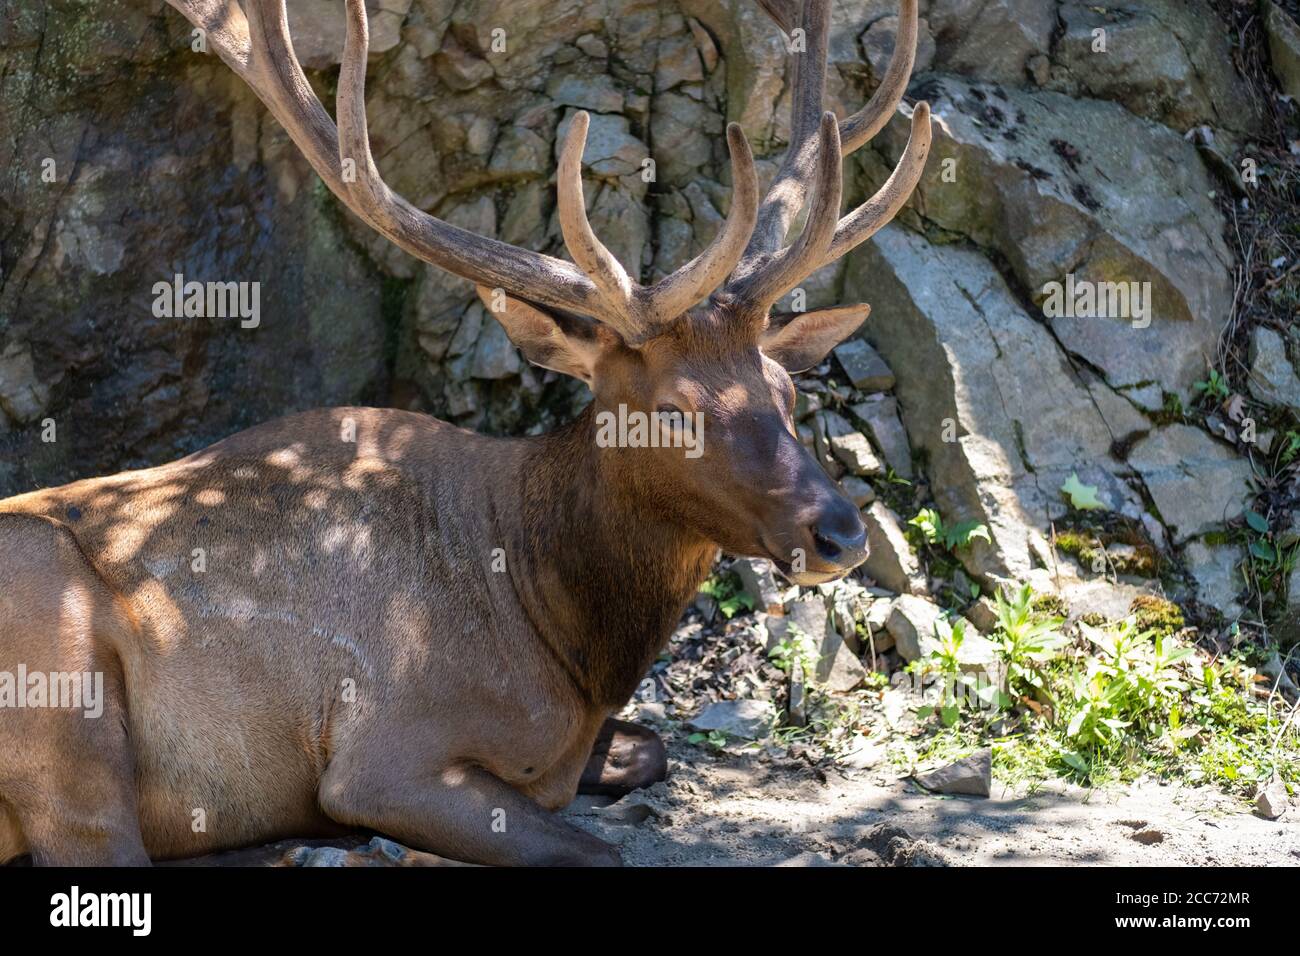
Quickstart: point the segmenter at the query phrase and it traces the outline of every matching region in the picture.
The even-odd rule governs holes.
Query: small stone
[[[898,476],[910,479],[912,475],[911,453],[906,432],[899,417],[896,402],[890,395],[878,395],[851,407],[850,411],[863,422],[875,445],[880,451],[886,462]]]
[[[854,387],[863,392],[884,392],[893,388],[896,380],[893,372],[876,351],[864,340],[855,338],[845,342],[834,349],[834,353],[845,373]]]
[[[1256,813],[1265,819],[1275,820],[1281,817],[1287,810],[1289,803],[1285,785],[1280,781],[1275,780],[1260,790],[1255,800]]]
[[[859,733],[849,741],[844,754],[839,761],[841,765],[850,769],[862,770],[872,768],[880,764],[887,755],[886,750],[883,746],[873,743]]]
[[[862,433],[855,431],[848,434],[828,439],[832,454],[854,474],[860,476],[873,476],[882,474],[884,469],[867,439]]]
[[[774,717],[771,702],[752,700],[732,700],[713,703],[688,723],[691,729],[702,732],[721,731],[729,736],[754,740],[764,739],[770,734]]]
[[[855,475],[848,475],[840,480],[841,487],[848,498],[860,509],[872,503],[876,497],[874,489],[870,483]]]
[[[1027,69],[1035,84],[1040,87],[1046,86],[1050,79],[1050,71],[1051,65],[1050,60],[1045,54],[1034,54],[1027,60]]]
[[[593,34],[584,34],[575,40],[575,44],[586,56],[598,59],[606,59],[609,54],[608,47],[604,40]]]
[[[863,566],[865,573],[879,584],[895,593],[910,593],[921,590],[922,577],[919,564],[907,541],[898,518],[883,502],[873,501],[862,516],[867,532],[868,556]]]
[[[1279,333],[1265,326],[1258,326],[1253,330],[1249,352],[1250,368],[1248,386],[1252,394],[1261,401],[1271,404],[1300,409],[1300,379],[1287,357],[1284,339]]]
[[[981,596],[965,610],[964,615],[982,634],[988,634],[997,628],[998,618],[995,605],[987,596]]]
[[[991,792],[991,749],[985,748],[957,762],[930,772],[914,775],[916,782],[926,789],[936,793],[988,797]]]

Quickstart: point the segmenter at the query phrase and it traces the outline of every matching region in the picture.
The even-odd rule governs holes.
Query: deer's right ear
[[[571,376],[591,385],[597,359],[607,346],[613,344],[614,335],[597,323],[581,326],[569,322],[567,331],[557,317],[532,304],[508,296],[502,291],[476,287],[478,294],[486,309],[503,327],[509,338],[520,350],[526,360],[535,365]]]

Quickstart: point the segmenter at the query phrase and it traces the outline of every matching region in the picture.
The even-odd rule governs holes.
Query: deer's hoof
[[[580,780],[578,793],[619,797],[638,789],[648,787],[665,779],[667,775],[667,753],[662,741],[653,731],[633,723],[609,718],[602,727]]]

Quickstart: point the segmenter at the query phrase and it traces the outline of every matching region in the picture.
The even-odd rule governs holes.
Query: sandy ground
[[[712,750],[691,745],[675,735],[669,737],[670,779],[617,801],[582,796],[563,813],[575,824],[620,847],[626,864],[636,866],[890,866],[1089,865],[1112,866],[1300,866],[1300,811],[1293,806],[1281,819],[1269,823],[1218,790],[1147,783],[1090,791],[1053,781],[1030,793],[1010,791],[995,779],[991,798],[936,796],[887,771],[822,772],[796,759]],[[170,865],[260,866],[282,864],[288,855],[302,862],[315,854],[313,865],[423,866],[443,862],[425,854],[409,854],[388,842],[388,852],[367,847],[368,835],[332,840],[294,841],[177,862]]]
[[[1279,821],[1264,821],[1218,791],[1144,783],[1124,788],[1091,791],[1053,783],[1031,794],[1008,792],[995,781],[991,799],[934,796],[909,782],[873,772],[825,776],[796,761],[708,751],[684,744],[674,746],[670,780],[612,803],[583,797],[565,812],[577,824],[620,846],[627,864],[644,866],[777,865],[1170,865],[1300,865],[1300,816],[1293,807]]]

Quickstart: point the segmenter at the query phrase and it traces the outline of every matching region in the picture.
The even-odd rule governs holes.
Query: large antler
[[[914,60],[918,23],[917,0],[901,0],[896,45],[884,77],[866,106],[840,123],[823,111],[830,22],[829,0],[759,0],[760,5],[787,35],[798,25],[803,29],[804,50],[792,54],[792,95],[790,144],[781,165],[759,208],[757,223],[744,256],[725,290],[756,317],[764,317],[773,303],[818,268],[840,258],[895,217],[920,179],[931,140],[928,103],[920,102],[913,109],[910,139],[896,169],[876,194],[852,212],[839,219],[841,180],[840,160],[868,142],[889,121],[906,88]],[[806,224],[798,239],[790,246],[784,245],[794,216],[803,206],[811,186],[812,196]]]
[[[563,148],[560,175],[560,207],[564,236],[578,268],[563,260],[476,235],[423,212],[389,189],[375,167],[369,144],[365,106],[368,23],[364,0],[347,0],[347,31],[337,94],[337,128],[316,97],[292,48],[284,0],[167,0],[205,34],[208,43],[269,108],[332,192],[365,222],[416,257],[487,288],[500,288],[513,297],[589,316],[610,324],[633,343],[649,337],[661,323],[677,316],[711,292],[731,273],[742,255],[756,217],[758,196],[752,157],[739,127],[728,127],[735,195],[727,222],[705,252],[650,288],[636,286],[589,230],[582,195],[580,164],[587,123],[586,114],[576,115]]]

